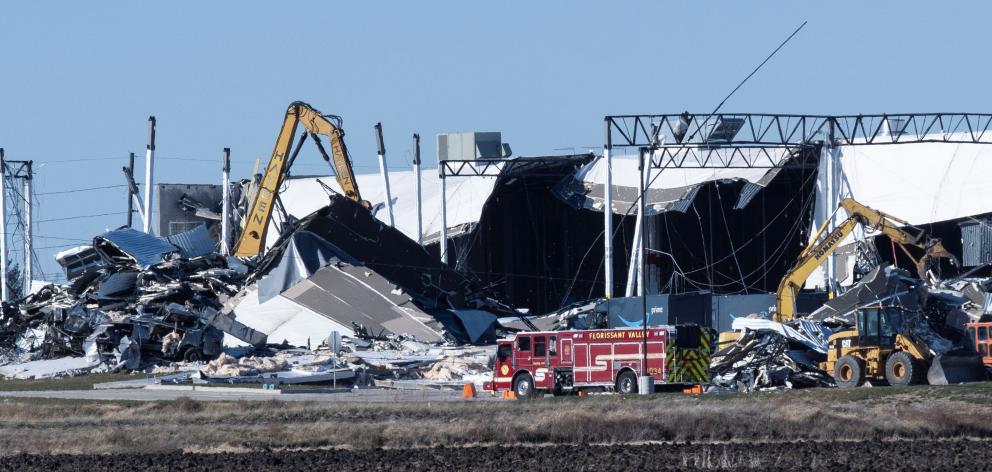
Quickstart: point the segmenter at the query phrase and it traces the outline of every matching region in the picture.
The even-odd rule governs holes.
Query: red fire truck
[[[636,393],[638,386],[637,378],[644,372],[643,359],[644,333],[642,327],[617,329],[531,332],[519,332],[512,338],[498,341],[492,381],[485,384],[485,389],[496,391],[514,391],[518,398],[531,398],[550,392],[559,395],[586,389],[612,390],[623,394]],[[656,384],[697,384],[709,382],[708,373],[712,332],[707,329],[693,325],[649,327],[647,331],[647,372],[654,377]]]

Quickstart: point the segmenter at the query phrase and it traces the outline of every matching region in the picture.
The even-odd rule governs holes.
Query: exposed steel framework
[[[699,114],[619,115],[605,117],[607,124],[607,145],[613,147],[638,147],[652,145],[651,127],[656,125],[660,134],[669,137],[666,145],[677,147],[683,145],[717,145],[722,146],[810,144],[819,141],[837,145],[864,145],[933,142],[946,143],[973,143],[992,144],[992,114],[968,113],[919,113],[864,115],[806,115],[784,114],[720,113],[712,115]],[[712,136],[719,126],[733,123],[739,129],[731,135]],[[682,135],[682,140],[670,138]]]

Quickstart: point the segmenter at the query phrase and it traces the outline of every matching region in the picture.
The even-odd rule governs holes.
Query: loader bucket
[[[927,376],[928,383],[932,385],[945,385],[988,380],[988,373],[982,361],[982,357],[978,355],[965,353],[957,354],[947,353],[935,356],[928,371]]]

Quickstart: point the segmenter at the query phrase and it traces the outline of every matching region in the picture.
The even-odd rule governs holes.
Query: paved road
[[[17,398],[44,398],[98,400],[123,400],[146,401],[174,400],[178,398],[185,397],[195,400],[210,401],[233,401],[238,400],[261,401],[308,401],[331,402],[409,402],[432,401],[462,401],[461,392],[432,390],[395,390],[375,389],[357,390],[345,393],[303,393],[285,394],[247,393],[242,391],[226,392],[219,388],[208,390],[162,390],[140,389],[44,391],[0,391],[0,397]],[[492,397],[483,395],[477,400],[496,400]]]

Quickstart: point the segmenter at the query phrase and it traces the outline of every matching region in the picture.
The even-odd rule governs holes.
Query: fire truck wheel
[[[529,399],[537,397],[532,377],[528,374],[521,374],[514,380],[513,389],[518,399]]]
[[[616,391],[621,394],[633,394],[638,392],[638,381],[636,375],[630,371],[625,371],[620,374],[617,379]]]

